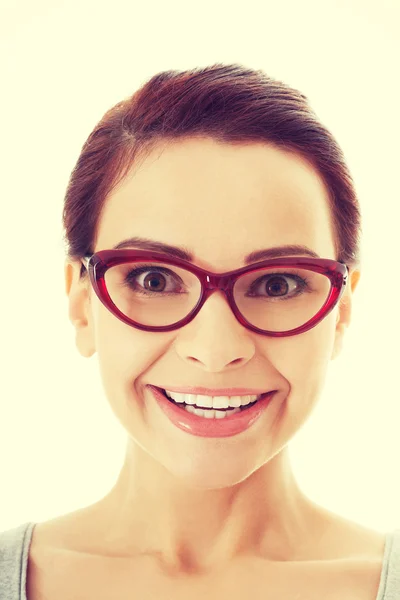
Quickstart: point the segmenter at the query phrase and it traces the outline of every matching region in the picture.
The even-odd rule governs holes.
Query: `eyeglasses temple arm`
[[[88,269],[88,264],[90,260],[91,256],[87,256],[81,258],[81,261],[84,266],[87,271]]]

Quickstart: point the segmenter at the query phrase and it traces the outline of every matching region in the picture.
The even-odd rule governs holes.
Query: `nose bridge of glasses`
[[[218,290],[225,292],[232,286],[235,279],[235,277],[231,274],[218,275],[214,274],[208,274],[204,276],[203,282],[205,289],[210,292]]]

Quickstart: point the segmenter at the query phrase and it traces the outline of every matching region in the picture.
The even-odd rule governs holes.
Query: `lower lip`
[[[188,412],[169,401],[159,389],[150,385],[149,386],[158,404],[163,411],[172,423],[182,430],[193,435],[203,437],[226,437],[238,434],[246,430],[253,425],[255,421],[259,419],[268,406],[269,402],[275,391],[270,392],[265,395],[251,407],[233,415],[226,416],[222,419],[208,419]]]

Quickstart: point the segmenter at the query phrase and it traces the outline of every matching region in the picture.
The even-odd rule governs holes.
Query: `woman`
[[[83,357],[98,356],[103,386],[111,408],[128,434],[125,460],[114,488],[95,504],[40,524],[29,523],[3,535],[3,546],[21,562],[21,587],[29,600],[44,598],[207,598],[318,599],[391,599],[399,597],[400,530],[384,535],[332,513],[307,497],[297,484],[288,458],[288,444],[312,413],[321,394],[330,361],[339,355],[351,319],[352,297],[360,277],[360,211],[353,183],[341,150],[331,133],[319,122],[303,94],[257,71],[237,65],[217,64],[208,68],[158,73],[131,97],[109,110],[86,141],[69,181],[63,214],[67,247],[65,274],[70,319],[75,329],[77,349]]]

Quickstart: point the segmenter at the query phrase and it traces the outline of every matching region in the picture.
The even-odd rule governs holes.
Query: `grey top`
[[[33,529],[36,523],[28,522],[15,528],[0,532],[0,600],[28,600],[26,594],[26,588],[28,553],[32,537]],[[386,541],[379,587],[376,600],[400,600],[400,529],[396,529],[386,534]]]

